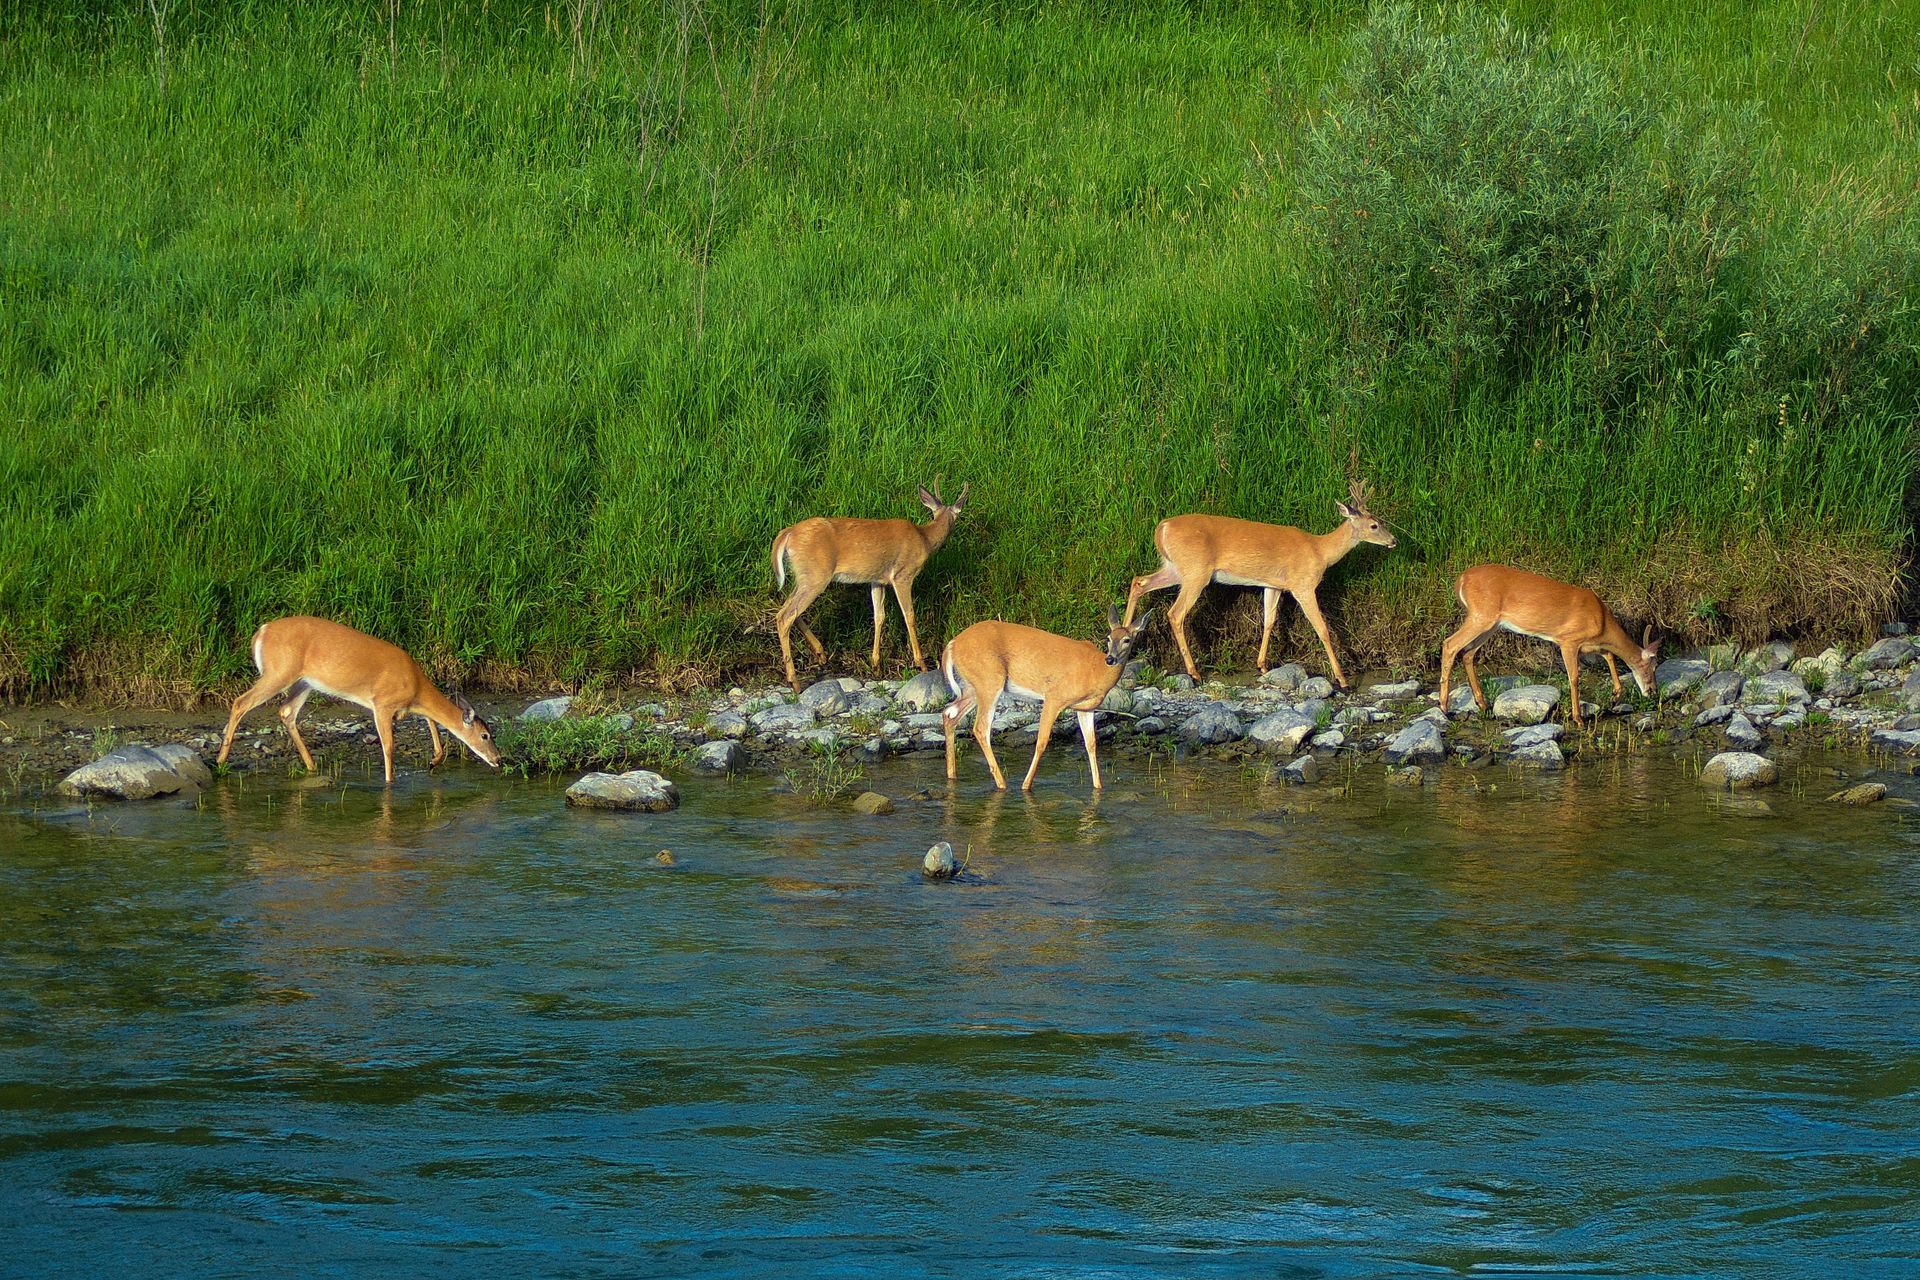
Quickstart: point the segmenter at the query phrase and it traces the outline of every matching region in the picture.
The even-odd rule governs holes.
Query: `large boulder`
[[[1309,677],[1304,667],[1297,663],[1286,663],[1263,673],[1260,679],[1263,685],[1276,688],[1285,693],[1297,692]]]
[[[675,784],[655,772],[636,770],[617,775],[601,772],[589,773],[567,789],[565,799],[568,806],[642,812],[662,812],[677,808],[680,799]]]
[[[1738,790],[1770,785],[1777,780],[1778,770],[1774,763],[1763,756],[1747,751],[1730,751],[1714,754],[1703,768],[1699,780],[1702,786]]]
[[[1913,660],[1915,644],[1907,637],[1887,637],[1877,642],[1854,659],[1854,665],[1860,669],[1877,671],[1896,668]]]
[[[192,791],[211,783],[211,773],[199,755],[190,748],[175,743],[156,747],[135,744],[121,747],[70,773],[58,786],[56,791],[69,796],[98,796],[126,800],[140,800]]]
[[[794,732],[813,728],[818,718],[815,709],[811,706],[799,703],[778,703],[755,712],[750,718],[751,725],[758,731],[764,733]]]
[[[737,772],[745,766],[747,757],[745,751],[738,742],[728,739],[720,739],[705,743],[695,750],[692,765],[698,772],[723,774]]]
[[[1529,724],[1539,723],[1552,715],[1562,696],[1556,687],[1544,684],[1520,685],[1503,690],[1493,702],[1493,714],[1497,719],[1518,721]]]
[[[1509,762],[1518,766],[1547,772],[1558,771],[1565,767],[1565,756],[1558,742],[1552,738],[1532,742],[1514,751],[1508,758]]]
[[[1298,751],[1299,745],[1315,732],[1316,722],[1314,717],[1292,708],[1283,708],[1255,721],[1246,731],[1247,739],[1276,754],[1288,754]]]
[[[562,718],[568,713],[573,701],[572,696],[559,696],[536,701],[523,710],[518,717],[521,722],[535,723],[556,721]]]
[[[1670,658],[1660,663],[1655,672],[1655,686],[1660,697],[1668,698],[1691,689],[1706,679],[1710,672],[1709,664],[1703,660],[1692,658]]]
[[[817,717],[833,716],[848,710],[851,704],[851,698],[840,679],[823,679],[812,684],[798,695],[797,704],[813,711]]]
[[[1430,720],[1419,719],[1412,722],[1391,740],[1385,749],[1384,756],[1386,763],[1396,765],[1402,764],[1423,765],[1440,763],[1446,759],[1446,744],[1439,726]]]
[[[1179,726],[1179,736],[1198,746],[1236,741],[1245,736],[1245,728],[1237,715],[1226,707],[1214,705],[1202,708]]]
[[[1739,698],[1746,679],[1741,673],[1734,671],[1719,671],[1708,676],[1699,687],[1699,699],[1702,706],[1709,709],[1735,703]]]
[[[953,693],[942,672],[937,670],[918,673],[904,682],[895,695],[895,704],[904,711],[922,712],[940,709],[953,699]]]
[[[1503,735],[1511,748],[1519,750],[1535,746],[1541,743],[1556,742],[1561,739],[1564,733],[1564,727],[1556,723],[1542,723],[1533,725],[1511,728],[1503,731]]]
[[[1801,675],[1784,669],[1751,676],[1745,682],[1739,699],[1743,706],[1775,707],[1808,701],[1809,693]]]

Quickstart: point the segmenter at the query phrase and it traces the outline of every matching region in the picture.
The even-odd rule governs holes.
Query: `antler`
[[[1365,481],[1357,476],[1350,478],[1350,494],[1355,508],[1365,513],[1368,508],[1367,503],[1368,487]]]
[[[936,473],[931,489],[936,501],[944,505],[944,500],[941,496],[941,488],[943,477],[943,473]]]
[[[958,507],[964,505],[970,489],[970,481],[964,482],[962,488],[952,505]]]

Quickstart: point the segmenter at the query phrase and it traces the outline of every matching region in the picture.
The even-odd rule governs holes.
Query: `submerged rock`
[[[957,871],[951,844],[944,840],[936,843],[928,849],[923,859],[922,870],[924,876],[929,879],[942,880],[953,878]]]
[[[567,789],[565,799],[570,806],[644,812],[662,812],[676,808],[680,802],[677,787],[671,781],[652,771],[636,770],[617,775],[601,772],[589,773]]]
[[[557,721],[565,716],[573,703],[572,696],[559,696],[536,701],[523,710],[518,717],[521,722],[535,723]]]
[[[156,747],[134,744],[118,748],[70,773],[56,788],[59,793],[72,796],[101,796],[125,800],[139,800],[195,790],[210,783],[212,775],[199,755],[188,747],[172,743]]]
[[[1301,743],[1315,731],[1316,721],[1312,716],[1291,708],[1283,708],[1257,720],[1246,730],[1247,739],[1276,754],[1285,754],[1297,751]]]
[[[692,764],[696,770],[706,773],[728,773],[740,771],[746,765],[746,752],[737,741],[724,739],[707,742],[695,750]]]
[[[1395,736],[1385,749],[1384,758],[1388,764],[1422,765],[1443,762],[1446,756],[1446,744],[1438,726],[1431,720],[1415,720]]]
[[[1498,719],[1519,721],[1531,724],[1546,720],[1557,707],[1562,696],[1555,686],[1533,683],[1503,690],[1493,702],[1493,715]]]
[[[1318,781],[1321,776],[1321,768],[1316,758],[1310,754],[1304,754],[1293,760],[1278,771],[1281,780],[1291,785],[1307,785]]]
[[[1199,745],[1215,744],[1236,741],[1245,736],[1245,729],[1238,716],[1225,707],[1214,705],[1203,709],[1187,719],[1179,728],[1180,737]]]
[[[1770,785],[1777,780],[1778,770],[1774,763],[1763,756],[1747,751],[1730,751],[1713,755],[1703,768],[1699,780],[1702,786],[1737,790]]]
[[[1827,802],[1855,806],[1865,806],[1884,800],[1889,792],[1885,784],[1877,782],[1865,782],[1827,796]]]
[[[856,797],[852,803],[853,810],[862,814],[873,816],[889,814],[895,810],[891,800],[883,794],[872,791],[865,791]]]
[[[1387,779],[1390,785],[1413,786],[1420,786],[1424,781],[1424,771],[1420,765],[1408,765],[1403,768],[1390,770],[1387,775]]]

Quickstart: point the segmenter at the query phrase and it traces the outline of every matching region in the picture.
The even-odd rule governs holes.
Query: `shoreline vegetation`
[[[1911,160],[1920,123],[1920,6],[1493,6],[1435,13],[1306,0],[1245,8],[946,5],[875,14],[833,3],[491,5],[455,21],[428,7],[0,2],[0,297],[0,696],[200,704],[243,685],[251,630],[285,613],[324,614],[407,647],[441,684],[508,692],[708,689],[776,667],[767,548],[778,529],[808,515],[910,516],[916,484],[972,482],[970,507],[917,585],[922,640],[931,653],[968,623],[995,616],[1083,637],[1153,559],[1155,522],[1200,510],[1326,530],[1350,478],[1365,476],[1401,545],[1341,564],[1320,595],[1346,662],[1432,676],[1460,569],[1492,558],[1592,586],[1633,629],[1650,620],[1689,647],[1776,639],[1863,648],[1908,605],[1920,391],[1920,237]],[[1245,670],[1258,637],[1258,593],[1213,589],[1192,622],[1203,669]],[[808,618],[835,655],[871,635],[864,593],[831,589]],[[1312,662],[1313,636],[1290,608],[1278,652]],[[1163,620],[1142,651],[1172,664]]]

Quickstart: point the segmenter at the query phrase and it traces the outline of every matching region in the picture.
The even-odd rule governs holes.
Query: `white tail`
[[[1456,657],[1463,657],[1468,682],[1482,711],[1488,707],[1477,678],[1475,651],[1498,629],[1551,641],[1560,648],[1568,678],[1573,720],[1583,726],[1578,683],[1580,654],[1597,651],[1604,655],[1616,697],[1622,692],[1616,658],[1627,663],[1643,695],[1655,694],[1654,672],[1660,643],[1649,625],[1637,645],[1592,590],[1503,565],[1483,564],[1463,572],[1455,582],[1455,594],[1468,613],[1462,625],[1444,641],[1441,654],[1440,700],[1444,710],[1450,691],[1450,673]]]
[[[1130,626],[1122,624],[1118,608],[1110,608],[1106,648],[1032,628],[999,621],[975,623],[950,641],[943,652],[942,665],[947,681],[958,696],[943,712],[948,780],[957,779],[956,734],[958,723],[969,711],[976,711],[973,732],[998,788],[1005,789],[1006,781],[990,744],[996,705],[1004,692],[1042,701],[1035,752],[1021,788],[1030,791],[1055,721],[1065,709],[1077,712],[1095,790],[1101,787],[1093,714],[1116,683],[1151,614]]]
[[[921,487],[917,495],[932,515],[924,526],[902,519],[810,518],[780,531],[771,547],[776,584],[784,590],[789,568],[795,580],[794,592],[782,605],[775,616],[786,678],[796,690],[800,687],[793,663],[790,632],[797,622],[817,661],[825,658],[822,644],[800,617],[830,583],[866,584],[870,589],[875,622],[871,666],[879,668],[886,590],[891,586],[903,614],[916,669],[927,670],[918,641],[911,585],[932,553],[945,542],[968,497],[968,484],[951,504],[938,497],[939,479],[931,490]]]
[[[256,631],[251,648],[260,679],[234,701],[217,760],[223,764],[228,758],[237,727],[245,715],[274,696],[291,694],[277,711],[306,767],[313,771],[315,764],[298,730],[296,721],[308,697],[315,692],[351,702],[371,710],[381,744],[386,781],[392,783],[392,737],[394,720],[411,712],[427,720],[433,747],[432,765],[437,766],[445,756],[438,729],[444,727],[484,762],[497,768],[500,758],[489,727],[462,696],[446,697],[430,682],[414,659],[400,648],[346,626],[315,617],[295,616],[270,621]]]
[[[1325,648],[1334,681],[1343,687],[1347,684],[1317,600],[1317,589],[1327,571],[1362,541],[1392,548],[1396,539],[1365,507],[1365,486],[1357,480],[1351,483],[1352,505],[1335,502],[1344,522],[1329,534],[1313,535],[1298,528],[1203,514],[1182,515],[1162,521],[1155,529],[1154,540],[1162,559],[1159,569],[1132,581],[1125,617],[1129,622],[1143,594],[1176,585],[1181,589],[1167,615],[1189,677],[1200,680],[1184,625],[1202,590],[1211,582],[1263,588],[1263,625],[1257,667],[1264,672],[1281,593],[1291,593]]]

